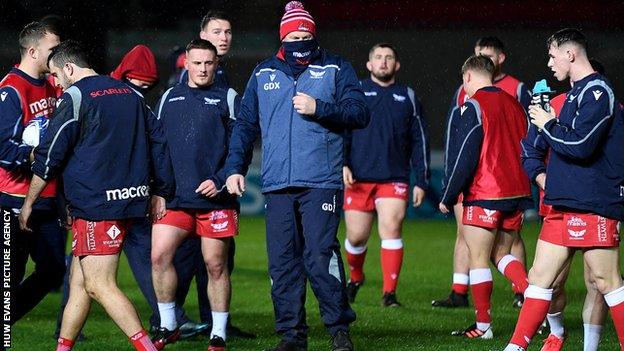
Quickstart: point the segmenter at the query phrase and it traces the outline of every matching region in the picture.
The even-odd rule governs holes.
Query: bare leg
[[[70,289],[68,301],[63,313],[60,335],[62,338],[73,341],[77,338],[88,316],[91,305],[91,299],[85,289],[83,274],[79,259],[75,257],[72,261],[70,269]]]

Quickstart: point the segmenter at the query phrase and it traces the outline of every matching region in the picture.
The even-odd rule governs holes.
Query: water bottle
[[[549,112],[551,111],[550,100],[551,95],[554,91],[551,90],[547,83],[545,79],[543,79],[536,82],[534,87],[532,91],[532,99],[531,104],[536,105],[540,105],[545,111]]]

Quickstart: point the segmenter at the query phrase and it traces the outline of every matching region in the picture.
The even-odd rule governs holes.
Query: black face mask
[[[319,53],[319,47],[316,39],[312,39],[308,40],[289,42],[283,42],[282,47],[284,51],[284,56],[285,60],[292,70],[296,78],[307,68],[311,61],[317,57]]]

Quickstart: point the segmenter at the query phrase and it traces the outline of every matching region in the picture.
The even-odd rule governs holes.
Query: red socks
[[[353,246],[346,238],[344,244],[346,252],[347,260],[349,266],[350,276],[350,281],[354,283],[361,283],[364,279],[363,267],[366,255],[367,249],[366,245],[358,247]]]
[[[524,293],[528,286],[528,280],[526,270],[522,263],[518,260],[512,255],[506,255],[498,262],[497,267],[499,271],[510,281],[511,281],[514,293]]]
[[[526,349],[530,341],[547,315],[552,297],[552,289],[544,289],[533,285],[529,285],[525,292],[525,300],[523,305],[510,343]]]
[[[475,307],[477,328],[485,332],[490,327],[491,319],[490,311],[491,305],[491,296],[493,288],[493,284],[491,270],[488,268],[480,268],[478,269],[470,269],[470,278],[469,276],[472,292],[473,302]]]
[[[604,295],[605,300],[610,309],[611,315],[618,337],[620,344],[621,350],[624,350],[624,286]]]
[[[381,266],[383,274],[383,290],[384,294],[387,293],[395,292],[397,287],[400,271],[402,266],[403,254],[404,253],[402,239],[387,239],[381,241]]]
[[[56,351],[71,351],[74,344],[74,341],[59,337],[57,346]]]
[[[455,293],[463,295],[465,295],[468,293],[469,285],[469,277],[467,274],[459,273],[454,273],[453,276],[453,280],[452,289]]]
[[[129,338],[132,344],[137,351],[158,351],[153,344],[145,330],[141,330],[141,331],[137,333]]]

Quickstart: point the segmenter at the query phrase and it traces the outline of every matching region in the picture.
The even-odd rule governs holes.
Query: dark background
[[[465,58],[471,54],[477,37],[487,35],[498,35],[507,46],[507,61],[503,69],[532,86],[537,79],[548,78],[550,85],[563,92],[567,85],[555,82],[546,66],[547,56],[545,41],[554,31],[566,27],[582,28],[588,38],[590,55],[602,61],[618,96],[624,95],[624,1],[497,1],[343,1],[310,1],[304,2],[316,21],[318,38],[323,47],[350,60],[361,78],[367,77],[365,66],[369,47],[380,41],[392,43],[398,48],[402,65],[399,80],[414,88],[425,107],[433,149],[441,149],[445,117],[452,95],[460,83],[459,69]],[[109,73],[118,63],[122,56],[136,44],[143,43],[152,48],[158,60],[161,82],[166,81],[171,70],[167,58],[175,45],[184,45],[198,34],[201,17],[210,9],[226,10],[231,16],[234,34],[233,47],[227,59],[227,70],[233,87],[242,94],[249,75],[257,62],[274,53],[279,46],[278,28],[285,1],[258,0],[254,1],[213,1],[81,0],[35,1],[0,0],[0,68],[4,73],[19,60],[17,36],[24,24],[50,14],[60,15],[67,24],[67,37],[82,41],[91,48],[97,69],[101,73]],[[164,86],[163,82],[147,98],[153,104]]]

